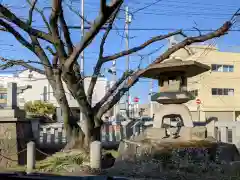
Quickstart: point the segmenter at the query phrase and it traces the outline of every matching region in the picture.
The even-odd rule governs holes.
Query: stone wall
[[[6,168],[11,167],[18,164],[18,154],[17,156],[18,150],[18,145],[16,139],[17,132],[16,131],[16,123],[0,123],[0,150],[1,154],[0,159],[0,167],[2,168]]]
[[[28,121],[24,122],[4,122],[0,123],[0,168],[6,168],[11,167],[17,165],[17,164],[22,165],[26,164],[26,145],[29,141],[33,139],[31,125],[32,124]]]
[[[25,111],[18,108],[17,105],[17,93],[18,89],[16,83],[8,83],[7,94],[7,104],[5,108],[0,110],[0,168],[6,168],[20,164],[25,164],[26,160],[26,145],[29,141],[33,139],[31,124],[31,122],[25,119]]]
[[[26,163],[27,154],[26,147],[27,149],[27,144],[28,142],[33,140],[34,141],[33,133],[32,128],[31,121],[21,121],[16,123],[17,136],[18,152],[18,164],[21,165],[25,165]]]

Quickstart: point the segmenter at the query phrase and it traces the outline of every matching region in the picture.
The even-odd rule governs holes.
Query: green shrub
[[[29,101],[25,103],[24,108],[27,113],[38,116],[43,116],[47,115],[54,114],[55,110],[55,106],[51,103],[46,102],[38,100],[34,100],[36,101]]]

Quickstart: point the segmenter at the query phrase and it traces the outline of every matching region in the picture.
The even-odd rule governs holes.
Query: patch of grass
[[[34,172],[40,172],[55,173],[60,174],[66,172],[71,172],[71,168],[72,169],[90,165],[89,163],[90,161],[89,154],[86,152],[78,150],[72,150],[68,152],[58,152],[55,154],[41,161],[36,162],[36,166]],[[16,172],[21,172],[26,171],[26,166],[15,166],[1,171]],[[114,158],[117,158],[119,155],[118,151],[114,150],[103,150],[103,154],[110,153],[111,153]]]
[[[49,157],[42,161],[39,161],[36,165],[36,169],[38,169],[45,172],[58,172],[65,171],[70,168],[70,169],[76,167],[74,166],[89,165],[89,155],[86,153],[82,151],[77,150],[73,150],[68,153],[59,152]]]
[[[67,172],[72,172],[70,171],[74,169],[83,166],[89,166],[89,161],[90,161],[88,153],[78,150],[72,150],[68,152],[59,152],[41,161],[36,162],[36,166],[34,172],[52,172],[56,173]],[[26,166],[17,166],[7,169],[7,171],[26,171]]]

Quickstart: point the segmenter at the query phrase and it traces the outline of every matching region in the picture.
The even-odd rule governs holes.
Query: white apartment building
[[[31,88],[26,90],[22,93],[18,95],[18,106],[22,108],[27,101],[41,100],[45,100],[49,102],[54,104],[57,107],[59,107],[58,103],[53,95],[53,91],[45,75],[40,74],[36,72],[31,72],[28,70],[26,70],[21,72],[16,76],[11,74],[7,75],[0,75],[0,89],[2,86],[2,88],[6,87],[8,82],[16,82],[18,86],[24,86],[29,85],[33,87]],[[93,97],[93,105],[99,101],[105,94],[107,90],[108,84],[108,83],[107,79],[103,77],[99,77],[94,90]],[[64,86],[66,94],[70,107],[74,107],[78,108],[79,107],[76,100],[72,97],[65,84],[64,85]],[[86,91],[88,87],[91,79],[92,78],[88,77],[84,79],[86,80],[85,81],[84,83]],[[3,92],[0,93],[1,97],[5,97],[4,96]]]

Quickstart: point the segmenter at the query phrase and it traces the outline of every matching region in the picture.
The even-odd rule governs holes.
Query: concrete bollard
[[[102,146],[100,141],[95,141],[91,143],[90,148],[90,164],[91,168],[96,169],[101,169],[101,164],[102,150]]]
[[[36,152],[35,146],[35,142],[32,142],[32,141],[28,143],[27,146],[27,173],[32,173],[34,168],[35,168],[35,150]]]

